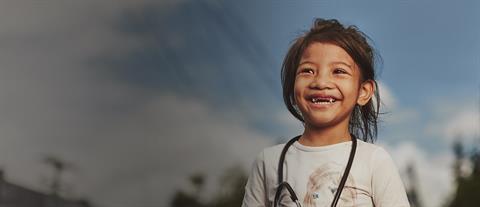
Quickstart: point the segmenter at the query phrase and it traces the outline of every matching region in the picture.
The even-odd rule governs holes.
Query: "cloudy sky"
[[[346,24],[354,24],[372,38],[375,47],[383,58],[379,79],[385,112],[377,144],[384,146],[392,155],[403,176],[407,163],[413,162],[417,170],[421,195],[426,207],[440,206],[452,188],[451,165],[452,161],[451,144],[456,137],[462,137],[465,143],[480,144],[475,137],[479,135],[480,65],[480,24],[479,3],[472,1],[455,2],[422,0],[389,2],[371,1],[361,4],[354,1],[257,1],[228,2],[212,0],[201,1],[143,0],[132,1],[122,0],[112,1],[6,0],[0,2],[0,162],[7,180],[45,192],[52,172],[42,159],[47,156],[59,157],[72,165],[64,174],[65,195],[76,198],[87,197],[100,206],[110,207],[143,206],[167,206],[173,190],[187,187],[187,176],[198,171],[207,174],[210,187],[225,168],[241,164],[247,171],[256,154],[263,148],[301,133],[301,125],[286,111],[281,98],[280,65],[291,41],[310,26],[314,17],[335,18]]]

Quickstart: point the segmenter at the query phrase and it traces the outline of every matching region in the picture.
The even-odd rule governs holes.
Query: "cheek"
[[[301,91],[298,89],[299,88],[294,86],[293,93],[293,97],[296,104],[299,100],[299,96],[301,96]]]
[[[350,82],[348,84],[344,84],[343,87],[343,91],[345,96],[353,102],[356,102],[356,100],[359,94],[359,87],[356,83]]]
[[[300,86],[298,82],[298,81],[295,80],[294,85],[293,83],[293,88],[294,96],[296,96],[296,94],[300,92],[299,88],[300,90]]]
[[[295,101],[299,101],[297,100],[300,99],[303,95],[303,91],[305,87],[303,82],[301,81],[295,81],[293,88],[293,95],[295,99]]]

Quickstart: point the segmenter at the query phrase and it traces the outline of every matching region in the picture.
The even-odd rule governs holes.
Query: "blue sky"
[[[64,178],[69,190],[64,193],[73,198],[86,197],[103,206],[166,206],[174,190],[188,187],[185,180],[191,173],[202,172],[210,175],[208,193],[213,191],[216,177],[229,167],[238,163],[247,170],[256,154],[262,149],[301,133],[301,124],[289,114],[283,104],[280,81],[280,66],[291,41],[311,25],[315,17],[336,18],[347,25],[354,24],[372,38],[375,47],[383,58],[383,66],[379,75],[381,93],[388,113],[383,117],[378,142],[390,152],[402,174],[407,163],[414,162],[420,178],[421,193],[428,207],[439,206],[452,187],[451,164],[453,158],[450,147],[453,139],[460,134],[466,143],[478,143],[480,86],[480,15],[477,11],[480,6],[476,1],[401,1],[393,2],[371,1],[232,1],[166,1],[137,0],[59,2],[54,0],[38,2],[28,1],[5,1],[0,3],[0,42],[4,43],[0,50],[0,110],[1,116],[0,162],[8,180],[46,192],[45,181],[52,173],[40,160],[44,155],[54,155],[75,164],[78,170],[67,171]]]

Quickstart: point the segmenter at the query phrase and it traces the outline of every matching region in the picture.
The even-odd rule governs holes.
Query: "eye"
[[[335,68],[337,69],[334,69],[333,73],[336,74],[348,74],[348,73],[345,69],[339,68]]]
[[[313,74],[314,72],[314,70],[310,68],[301,68],[298,73],[299,74],[303,74],[304,73],[309,74]]]

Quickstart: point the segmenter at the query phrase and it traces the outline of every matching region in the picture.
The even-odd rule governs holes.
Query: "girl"
[[[287,143],[264,149],[257,157],[246,186],[242,207],[299,206],[309,207],[344,206],[408,207],[409,205],[403,184],[390,156],[383,148],[372,144],[377,135],[377,122],[380,100],[375,79],[374,63],[375,61],[374,50],[368,43],[365,35],[354,26],[345,27],[336,20],[316,19],[312,28],[303,35],[296,39],[286,55],[282,68],[282,81],[284,101],[288,109],[304,126],[304,132]],[[377,101],[371,100],[373,95]]]

